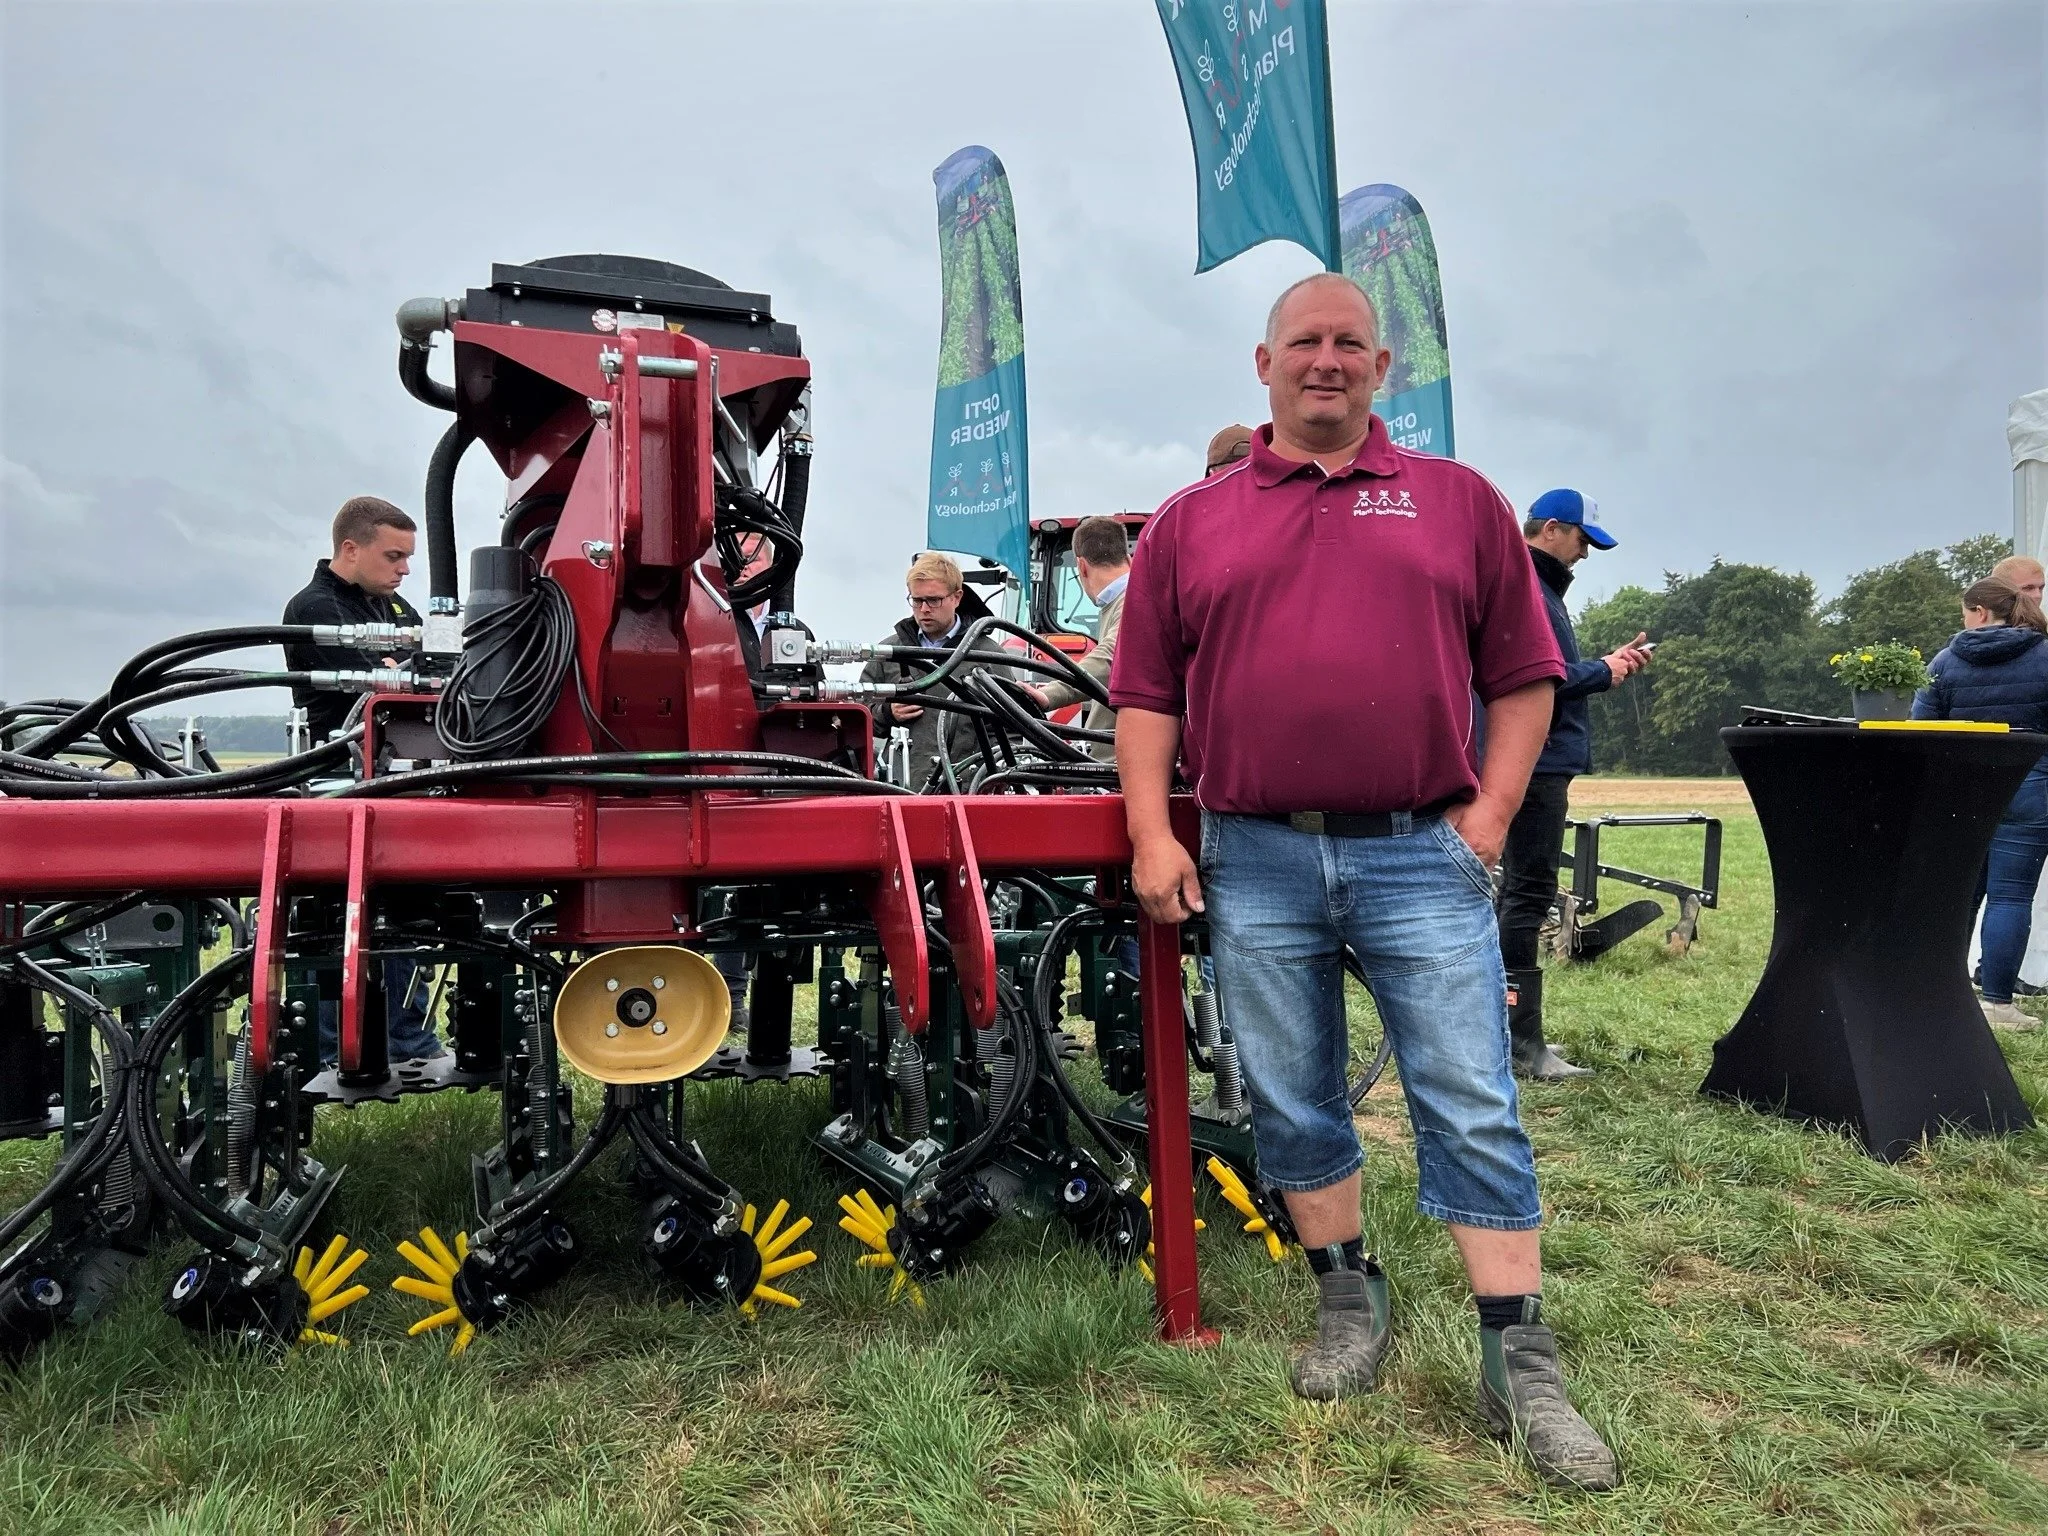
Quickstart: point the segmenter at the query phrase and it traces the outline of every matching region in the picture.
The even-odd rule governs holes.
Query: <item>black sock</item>
[[[1525,1304],[1534,1303],[1535,1316],[1540,1319],[1541,1292],[1524,1294],[1504,1295],[1475,1295],[1474,1299],[1483,1330],[1500,1330],[1523,1323],[1525,1319]]]
[[[1382,1272],[1375,1259],[1364,1251],[1362,1236],[1337,1244],[1305,1249],[1312,1271],[1321,1276],[1341,1269],[1362,1271],[1370,1277],[1378,1277]]]

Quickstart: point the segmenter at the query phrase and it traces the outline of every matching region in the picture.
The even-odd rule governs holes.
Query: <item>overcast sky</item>
[[[1027,336],[1033,509],[1052,515],[1150,507],[1193,476],[1217,425],[1265,419],[1250,354],[1272,293],[1316,264],[1300,249],[1272,244],[1197,278],[1192,161],[1168,53],[1150,0],[842,4],[34,4],[5,0],[0,443],[0,697],[92,693],[140,645],[185,628],[272,619],[309,573],[340,501],[369,491],[417,511],[426,459],[446,419],[405,397],[395,378],[395,306],[487,283],[490,264],[598,249],[671,259],[771,296],[815,363],[817,456],[801,607],[820,635],[870,639],[902,612],[900,571],[921,542],[939,306],[932,168],[962,144],[985,143],[1007,163],[1018,213]],[[1417,194],[1434,224],[1448,309],[1459,449],[1521,505],[1556,483],[1595,495],[1622,546],[1585,567],[1580,596],[1703,566],[1717,556],[1808,571],[1829,592],[1853,569],[2011,524],[2006,404],[2048,383],[2044,5],[2040,3],[1341,4],[1330,22],[1341,186],[1392,180]],[[459,487],[463,545],[492,540],[503,486],[479,451]]]

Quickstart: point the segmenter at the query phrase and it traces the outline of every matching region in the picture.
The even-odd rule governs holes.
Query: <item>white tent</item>
[[[2048,559],[2048,389],[2021,396],[2011,405],[2007,425],[2014,475],[2014,552]]]
[[[2022,396],[2011,405],[2007,423],[2007,436],[2012,456],[2014,501],[2013,541],[2015,551],[2048,563],[2048,389]],[[2048,872],[2044,874],[2035,896],[2029,946],[2021,968],[2022,980],[2036,986],[2048,984]]]

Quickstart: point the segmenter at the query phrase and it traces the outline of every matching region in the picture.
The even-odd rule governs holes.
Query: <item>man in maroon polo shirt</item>
[[[1490,875],[1548,729],[1561,660],[1511,508],[1485,478],[1460,464],[1395,448],[1370,404],[1390,362],[1365,295],[1339,274],[1317,274],[1280,295],[1255,358],[1273,421],[1253,434],[1249,457],[1170,498],[1146,527],[1135,555],[1111,686],[1137,896],[1153,920],[1178,923],[1206,910],[1221,1000],[1247,1076],[1261,1181],[1282,1195],[1319,1281],[1318,1339],[1294,1363],[1296,1392],[1325,1399],[1370,1391],[1391,1333],[1387,1278],[1363,1246],[1359,1197],[1362,1154],[1349,1109],[1341,956],[1347,944],[1359,955],[1397,1058],[1416,1136],[1420,1210],[1450,1226],[1481,1314],[1480,1410],[1494,1432],[1520,1440],[1549,1481],[1596,1490],[1615,1483],[1614,1455],[1565,1398],[1554,1335],[1541,1321],[1540,1205],[1528,1141],[1519,1124]],[[1167,795],[1178,755],[1203,813],[1200,868],[1169,829]],[[1476,762],[1474,695],[1485,708],[1485,763]]]

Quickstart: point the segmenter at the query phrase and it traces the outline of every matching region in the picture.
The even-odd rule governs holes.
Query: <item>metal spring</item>
[[[236,1037],[228,1095],[228,1120],[226,1138],[226,1175],[230,1194],[239,1195],[247,1193],[249,1160],[257,1112],[257,1086],[249,1069],[250,1027],[245,1017],[243,1027]]]
[[[923,1052],[917,1041],[907,1034],[899,1034],[891,1044],[888,1057],[888,1076],[895,1086],[902,1106],[903,1122],[898,1129],[901,1134],[912,1140],[923,1138],[931,1128]]]
[[[529,995],[532,1000],[526,1031],[527,1074],[525,1088],[531,1134],[535,1147],[543,1166],[550,1166],[557,1149],[557,1134],[553,1098],[549,1091],[543,1053],[549,1044],[540,989],[536,987]]]
[[[1017,1064],[1014,1042],[1007,1032],[999,1032],[993,1029],[986,1032],[994,1041],[989,1067],[990,1082],[988,1112],[991,1117],[1000,1113],[1014,1090],[1017,1073]]]
[[[1235,1039],[1222,1025],[1218,997],[1213,991],[1200,990],[1192,993],[1191,1002],[1198,1042],[1213,1063],[1216,1101],[1219,1111],[1233,1116],[1242,1110],[1244,1103],[1243,1081]]]

